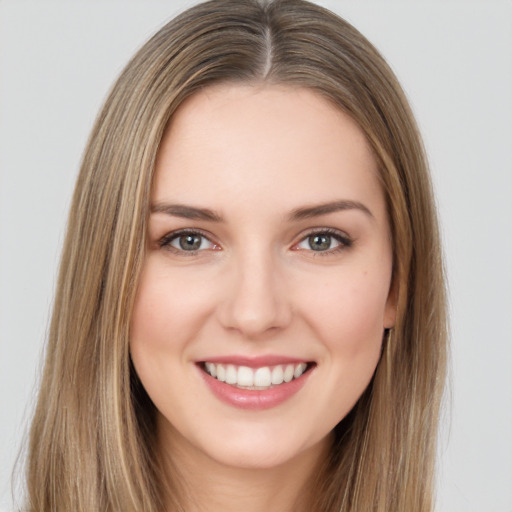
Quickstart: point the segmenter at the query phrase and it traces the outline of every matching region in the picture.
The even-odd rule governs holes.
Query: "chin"
[[[274,448],[270,448],[262,449],[258,446],[254,447],[241,447],[237,449],[227,451],[220,453],[211,453],[212,458],[222,465],[242,469],[269,469],[281,466],[294,458],[296,454],[292,452],[276,452]]]
[[[330,435],[317,442],[305,443],[293,438],[288,431],[284,436],[266,435],[262,433],[256,437],[252,436],[236,439],[225,437],[220,443],[201,448],[211,459],[224,466],[252,470],[277,468],[284,465],[295,462],[305,456],[309,458],[312,451],[318,452],[319,445],[323,443],[329,443]]]

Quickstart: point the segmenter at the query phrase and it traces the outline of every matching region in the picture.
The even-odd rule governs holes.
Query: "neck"
[[[169,482],[173,482],[172,488],[178,487],[183,512],[216,512],[220,510],[224,512],[266,512],[270,511],[289,512],[308,512],[313,509],[312,504],[315,478],[321,471],[328,456],[332,440],[327,438],[298,454],[292,459],[277,466],[261,468],[227,466],[215,460],[191,444],[171,428],[160,429],[159,436],[160,444],[165,460],[164,464]],[[174,512],[175,508],[171,503],[176,503],[175,499],[169,499],[168,512]]]

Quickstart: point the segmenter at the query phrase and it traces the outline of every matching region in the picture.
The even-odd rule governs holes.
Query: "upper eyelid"
[[[306,235],[305,236],[312,233],[326,233],[335,234],[346,235],[348,238],[348,234],[344,231],[336,228],[328,227],[314,227],[306,230],[305,231]]]
[[[319,227],[317,228],[311,228],[303,232],[296,238],[299,242],[312,235],[317,234],[322,234],[324,233],[334,237],[338,236],[339,238],[352,241],[353,239],[347,232],[335,228],[323,227]]]
[[[316,257],[333,255],[352,247],[354,243],[354,239],[344,231],[338,229],[325,227],[321,228],[311,228],[306,233],[302,233],[298,239],[292,244],[291,249],[294,250],[312,255]],[[300,248],[299,245],[305,242],[307,238],[317,234],[325,234],[335,239],[339,245],[333,248],[322,251],[315,251],[312,249]]]
[[[212,245],[221,246],[215,239],[212,235],[206,232],[201,229],[195,228],[183,228],[173,231],[171,231],[158,238],[157,242],[160,247],[170,246],[170,242],[182,235],[191,234],[199,235],[209,241]],[[195,251],[182,251],[185,252],[189,252],[193,253]],[[180,249],[175,249],[178,251]]]
[[[160,237],[160,240],[166,239],[170,240],[171,239],[184,234],[196,234],[201,236],[207,239],[213,243],[216,243],[215,238],[209,233],[201,229],[197,228],[182,228],[175,230],[171,231]]]

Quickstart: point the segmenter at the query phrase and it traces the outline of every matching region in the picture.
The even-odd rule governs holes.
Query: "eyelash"
[[[305,234],[293,247],[296,247],[305,241],[310,237],[317,235],[325,235],[336,240],[339,244],[337,247],[323,251],[316,251],[312,249],[301,249],[312,253],[315,257],[331,255],[350,248],[353,244],[353,240],[349,236],[342,232],[331,228],[316,228]],[[173,231],[163,236],[158,242],[158,246],[179,255],[194,256],[206,249],[189,250],[179,249],[170,244],[182,236],[195,236],[205,239],[216,247],[218,247],[216,243],[212,241],[206,233],[198,229],[191,230],[186,228],[185,230]]]
[[[328,256],[351,248],[353,244],[353,240],[345,233],[332,228],[317,228],[310,231],[300,239],[298,243],[294,244],[294,248],[309,238],[316,235],[325,235],[336,240],[339,244],[337,247],[323,251],[314,251],[313,249],[309,249],[313,256]]]
[[[184,229],[182,230],[174,231],[169,233],[165,235],[158,241],[158,245],[162,248],[170,251],[180,255],[196,255],[203,250],[199,249],[200,250],[192,250],[188,251],[181,249],[176,248],[171,245],[172,242],[182,236],[193,236],[200,237],[206,240],[215,246],[218,245],[210,239],[209,235],[198,229],[190,230],[192,229]]]

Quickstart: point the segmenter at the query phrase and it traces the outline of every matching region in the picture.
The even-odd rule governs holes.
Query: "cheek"
[[[171,273],[156,262],[153,264],[150,257],[142,274],[135,301],[131,324],[131,342],[132,352],[138,346],[161,351],[174,351],[186,344],[188,340],[192,339],[202,324],[202,320],[208,316],[211,305],[211,298],[205,294],[205,287],[201,285],[200,280],[190,280],[179,273]]]
[[[363,271],[359,274],[353,272],[338,279],[331,279],[316,289],[315,293],[309,296],[310,309],[307,320],[325,350],[319,364],[324,368],[322,372],[322,385],[323,393],[315,396],[319,410],[325,417],[325,423],[333,427],[348,414],[369,384],[379,361],[384,330],[384,317],[388,292],[388,284],[386,279],[379,279]]]
[[[332,345],[333,350],[343,347],[349,353],[356,353],[370,346],[380,345],[384,328],[384,320],[389,289],[389,280],[387,275],[379,276],[363,270],[346,273],[342,272],[336,277],[317,284],[314,288],[315,292],[309,295],[310,314],[308,316],[310,323],[314,325],[316,330],[322,333],[322,337],[328,345]]]
[[[130,327],[130,352],[133,364],[141,382],[159,411],[173,411],[182,396],[189,396],[190,390],[186,388],[187,376],[186,371],[191,371],[191,366],[187,364],[190,359],[190,347],[197,332],[201,327],[203,319],[208,316],[208,305],[211,299],[205,297],[198,284],[179,273],[169,271],[168,265],[162,264],[162,260],[149,255],[141,276],[135,300]]]

